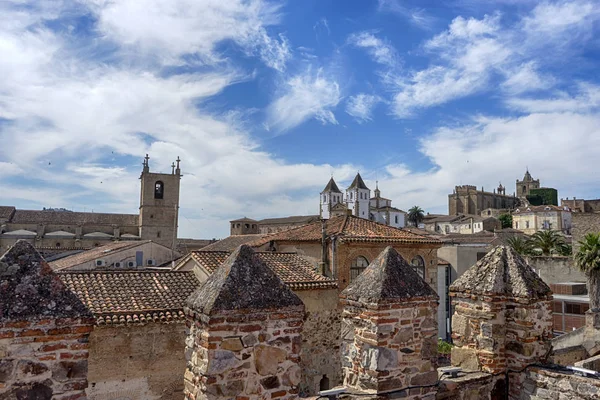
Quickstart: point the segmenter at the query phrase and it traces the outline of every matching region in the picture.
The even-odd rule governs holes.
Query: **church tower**
[[[339,203],[343,203],[343,195],[332,177],[320,195],[320,218],[325,219],[331,218],[331,211],[332,207]]]
[[[539,179],[535,180],[532,177],[530,173],[527,169],[522,182],[517,179],[516,184],[516,191],[517,197],[522,199],[526,198],[526,196],[530,194],[531,189],[536,189],[540,188],[540,183]]]
[[[357,173],[356,177],[346,191],[346,201],[348,209],[352,211],[352,215],[362,218],[369,219],[370,189],[365,184],[359,173]]]
[[[149,172],[149,156],[147,154],[143,163],[143,170],[140,177],[141,183],[141,192],[139,218],[139,224],[140,236],[142,240],[150,240],[171,248],[175,247],[177,235],[180,183],[181,175],[179,158],[171,165],[172,170],[171,174]]]

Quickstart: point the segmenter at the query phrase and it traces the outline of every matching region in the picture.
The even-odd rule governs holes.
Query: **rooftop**
[[[82,212],[61,211],[51,210],[20,210],[16,209],[9,221],[15,224],[39,224],[51,222],[57,225],[107,225],[134,226],[138,225],[138,214],[118,214],[104,213]]]
[[[233,251],[242,244],[246,244],[256,240],[258,240],[266,236],[266,234],[248,234],[246,235],[232,235],[226,238],[220,240],[202,248],[203,251],[224,251],[229,252]]]
[[[349,185],[348,189],[353,189],[355,188],[369,190],[359,173],[357,173],[357,174],[350,186]]]
[[[50,265],[52,269],[58,271],[74,267],[81,264],[93,261],[109,254],[137,247],[146,243],[152,242],[149,240],[144,241],[117,241],[85,251],[51,262]]]
[[[319,215],[308,215],[306,216],[293,216],[277,218],[273,218],[263,219],[257,222],[259,225],[274,224],[305,224],[319,220]]]

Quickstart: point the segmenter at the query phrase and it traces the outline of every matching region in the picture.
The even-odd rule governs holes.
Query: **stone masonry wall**
[[[126,398],[130,400],[180,400],[183,396],[183,376],[186,366],[185,356],[184,358],[186,326],[182,321],[175,323],[149,323],[145,325],[121,326],[106,326],[96,327],[90,336],[89,372],[88,376],[89,386],[86,391],[89,400],[101,400]]]
[[[192,316],[188,321],[189,333],[186,343],[187,368],[185,372],[185,399],[195,400],[200,392],[204,392],[210,399],[229,399],[236,396],[247,399],[292,399],[298,397],[301,374],[300,362],[301,336],[304,310],[302,305],[293,309],[289,308],[284,311],[275,309],[246,312],[242,310],[222,311],[210,316]]]
[[[576,267],[572,257],[553,257],[541,256],[539,257],[525,257],[526,261],[545,282],[550,285],[551,284],[565,282],[586,282],[587,280],[584,273]]]
[[[381,304],[366,308],[363,303],[341,298],[344,305],[342,334],[343,338],[342,364],[345,378],[344,385],[367,391],[384,392],[414,386],[435,384],[437,377],[436,366],[437,354],[437,324],[435,312],[437,305],[437,300],[412,298],[402,303],[390,304]],[[411,396],[434,392],[436,388],[425,388],[411,392]]]
[[[515,373],[509,374],[510,389],[509,396],[509,400],[529,400],[548,399],[571,400],[590,400],[600,398],[600,380],[591,378],[577,376],[572,374],[535,367],[531,367],[519,374]]]
[[[585,234],[590,233],[596,233],[600,232],[600,213],[572,213],[572,225],[573,247],[573,253],[575,254],[579,249],[578,242],[584,238]]]
[[[87,385],[89,335],[93,328],[94,318],[43,318],[45,319],[14,320],[0,322],[0,400],[25,399],[44,399],[67,400],[84,399]]]

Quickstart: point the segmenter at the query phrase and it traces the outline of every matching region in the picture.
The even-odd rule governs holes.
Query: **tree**
[[[575,256],[576,265],[585,273],[588,279],[588,286],[590,302],[590,309],[595,312],[600,311],[600,233],[588,233],[579,243],[580,247],[578,252]]]
[[[530,240],[521,236],[514,236],[506,240],[507,244],[515,250],[519,254],[523,256],[532,255],[532,244]]]
[[[508,214],[501,214],[498,218],[502,225],[502,229],[508,228],[512,228],[512,221],[513,223],[512,215]]]
[[[408,210],[408,214],[407,218],[410,223],[411,223],[416,227],[423,221],[424,217],[424,211],[418,206],[413,206]]]
[[[562,249],[566,246],[565,241],[563,237],[558,231],[548,230],[542,230],[537,232],[531,236],[531,244],[534,252],[545,256],[549,256],[555,253],[561,254]]]

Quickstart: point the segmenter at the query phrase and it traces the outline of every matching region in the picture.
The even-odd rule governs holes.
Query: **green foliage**
[[[584,272],[588,274],[592,272],[600,273],[600,233],[587,233],[583,240],[579,241],[579,250],[575,257],[576,265]]]
[[[533,206],[537,206],[542,205],[544,204],[544,200],[541,196],[537,195],[530,195],[532,194],[528,195],[527,194],[526,198],[529,204],[530,204]]]
[[[418,206],[412,206],[408,211],[407,220],[411,223],[416,227],[423,221],[424,217],[424,211]]]
[[[445,341],[440,338],[438,340],[438,353],[441,354],[450,354],[453,346],[452,344]]]
[[[523,256],[532,255],[533,251],[531,240],[527,238],[520,236],[515,236],[507,239],[507,244],[515,250],[519,254]]]
[[[539,188],[537,189],[531,189],[530,194],[527,198],[529,202],[530,196],[535,198],[539,198],[541,202],[540,204],[535,204],[530,201],[530,204],[535,205],[553,205],[558,206],[558,193],[556,189],[552,188]]]
[[[502,214],[497,218],[500,220],[503,229],[508,228],[512,228],[512,221],[513,223],[512,215],[508,214]]]
[[[531,245],[535,254],[540,255],[550,256],[554,253],[559,254],[564,251],[566,244],[564,238],[558,231],[548,230],[543,230],[537,232],[531,236]]]

